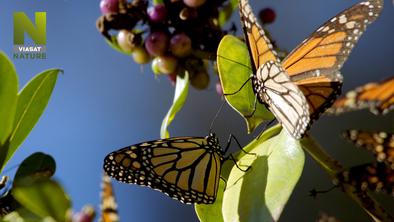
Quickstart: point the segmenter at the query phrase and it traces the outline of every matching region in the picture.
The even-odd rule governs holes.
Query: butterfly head
[[[211,132],[210,132],[208,136],[206,136],[206,138],[208,146],[211,146],[209,147],[220,149],[219,141],[215,133]]]

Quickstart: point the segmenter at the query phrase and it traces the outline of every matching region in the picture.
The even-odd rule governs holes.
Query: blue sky
[[[57,172],[56,177],[63,185],[72,198],[74,209],[79,209],[85,204],[89,203],[98,206],[102,164],[103,159],[107,153],[130,144],[158,138],[161,122],[171,103],[174,89],[168,81],[166,77],[155,79],[149,66],[140,66],[134,63],[131,58],[115,51],[106,45],[103,38],[96,30],[95,21],[100,14],[98,1],[53,0],[31,1],[21,1],[3,0],[0,4],[0,49],[11,57],[13,44],[12,23],[12,12],[23,11],[32,16],[34,11],[47,11],[47,59],[42,61],[14,60],[21,86],[42,70],[54,67],[64,69],[64,75],[60,76],[48,107],[38,124],[10,162],[9,166],[17,164],[31,153],[41,151],[53,155],[57,163]],[[344,89],[346,90],[369,81],[376,81],[394,74],[394,24],[394,9],[391,1],[387,1],[382,16],[372,25],[362,37],[342,70],[345,77]],[[328,19],[357,1],[334,0],[330,1],[318,0],[269,0],[250,2],[256,11],[263,7],[270,6],[277,11],[277,21],[268,28],[280,47],[290,50]],[[292,221],[295,217],[305,221],[312,221],[320,210],[334,214],[344,221],[354,220],[367,221],[365,213],[351,202],[345,195],[338,191],[319,197],[316,201],[308,196],[308,191],[313,188],[325,188],[331,185],[326,174],[308,157],[306,161],[304,174],[283,214],[283,221]],[[155,191],[138,186],[116,183],[115,187],[122,221],[167,221],[196,221],[193,207],[178,203]],[[340,139],[339,134],[343,129],[354,128],[394,131],[394,114],[379,118],[367,112],[359,112],[336,118],[324,117],[313,126],[312,132],[332,155],[349,166],[369,158],[367,153],[359,152],[354,159],[356,150],[349,144]],[[214,77],[208,90],[198,91],[192,89],[185,107],[176,118],[170,129],[173,136],[191,135],[202,136],[207,134],[209,125],[221,102],[215,91],[216,76]],[[246,127],[243,121],[231,108],[226,107],[215,124],[215,130],[223,142],[230,132],[236,135],[244,145],[253,137],[246,135]],[[232,19],[239,25],[237,12]]]

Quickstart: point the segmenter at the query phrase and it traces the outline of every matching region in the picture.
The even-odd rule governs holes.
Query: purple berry
[[[167,16],[167,10],[164,4],[158,4],[153,6],[152,6],[148,8],[147,12],[148,12],[149,19],[153,22],[161,22],[165,21],[165,20]]]
[[[158,68],[161,73],[165,74],[169,74],[175,72],[177,67],[178,63],[176,58],[170,55],[165,55],[167,56],[160,56],[158,60]]]
[[[276,14],[274,10],[270,8],[264,8],[266,9],[262,9],[259,13],[259,16],[262,22],[262,23],[267,24],[274,22],[275,18],[276,18]]]
[[[205,0],[183,0],[184,4],[188,6],[193,8],[198,7],[202,5],[207,1]]]
[[[192,42],[191,40],[186,34],[182,33],[181,34],[177,34],[172,37],[170,41],[170,49],[172,53],[173,54],[178,57],[182,57],[181,58],[189,55],[192,51]]]
[[[165,32],[159,31],[158,32],[154,32],[148,35],[146,39],[145,40],[145,47],[150,54],[154,56],[160,56],[164,54],[167,50],[169,41],[169,37],[168,36]]]
[[[113,13],[114,13],[118,12],[119,8],[119,0],[101,0],[100,5],[101,12],[104,14]]]

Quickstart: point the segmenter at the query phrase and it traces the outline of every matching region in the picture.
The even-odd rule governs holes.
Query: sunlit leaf
[[[31,155],[22,162],[17,171],[14,178],[14,184],[18,183],[18,181],[25,181],[26,179],[30,179],[31,181],[38,180],[44,178],[48,179],[49,178],[55,173],[56,168],[56,164],[54,159],[49,155],[39,152],[38,152]]]
[[[234,95],[226,95],[225,97],[227,101],[246,121],[249,133],[253,132],[258,125],[264,121],[273,119],[273,116],[264,106],[257,101],[256,110],[252,116],[250,116],[253,112],[256,97],[253,91],[251,82],[246,82],[250,77],[252,73],[248,51],[245,44],[234,36],[226,35],[220,42],[217,53],[218,55],[217,60],[220,79],[223,89],[223,94],[231,94],[237,91]],[[244,83],[246,83],[244,87],[239,92],[237,92]]]
[[[226,184],[223,180],[228,180],[229,175],[231,170],[234,166],[234,162],[230,160],[226,160],[223,164],[220,177],[225,179],[221,179],[218,190],[217,198],[213,204],[196,204],[195,209],[198,217],[201,222],[209,222],[213,221],[218,222],[224,221],[222,214],[223,196]],[[281,127],[272,127],[263,133],[260,137],[259,141],[260,143],[266,140],[279,133]],[[236,159],[242,158],[245,154],[245,152],[239,151],[233,154]],[[254,147],[249,145],[243,149],[247,152]]]
[[[243,169],[249,166],[251,167],[246,173],[240,170],[236,167],[233,167],[227,182],[227,186],[223,199],[223,205],[222,209],[224,221],[246,221],[250,222],[257,221],[278,221],[284,207],[301,175],[304,163],[304,153],[299,142],[291,137],[284,129],[281,133],[267,140],[267,137],[262,136],[245,147],[251,153],[255,153],[256,157],[250,154],[245,155],[236,163]]]
[[[163,120],[160,133],[161,138],[167,138],[169,137],[169,133],[167,129],[173,120],[175,116],[180,110],[183,106],[186,100],[188,94],[189,84],[189,75],[186,71],[183,77],[177,75],[175,91],[173,102],[173,103],[164,119]]]
[[[4,53],[0,51],[0,149],[4,145],[10,134],[12,130],[16,106],[17,102],[18,84],[17,76],[14,65]]]
[[[13,130],[10,137],[10,148],[7,157],[6,161],[8,161],[16,150],[21,144],[33,128],[46,108],[56,82],[58,75],[62,70],[56,69],[51,69],[43,72],[39,74],[29,81],[19,94]]]
[[[48,217],[54,218],[53,219],[58,222],[62,222],[66,221],[67,212],[70,208],[71,204],[68,197],[65,193],[60,185],[56,182],[52,180],[39,180],[32,183],[26,183],[24,184],[18,183],[18,186],[14,186],[13,191],[12,191],[15,198],[21,205],[33,213],[43,218]]]

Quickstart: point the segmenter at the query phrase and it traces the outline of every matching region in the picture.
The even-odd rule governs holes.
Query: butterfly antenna
[[[223,96],[223,100],[221,105],[220,106],[220,107],[216,113],[212,121],[211,122],[209,130],[209,133],[211,133],[214,123],[222,109],[226,101]]]

